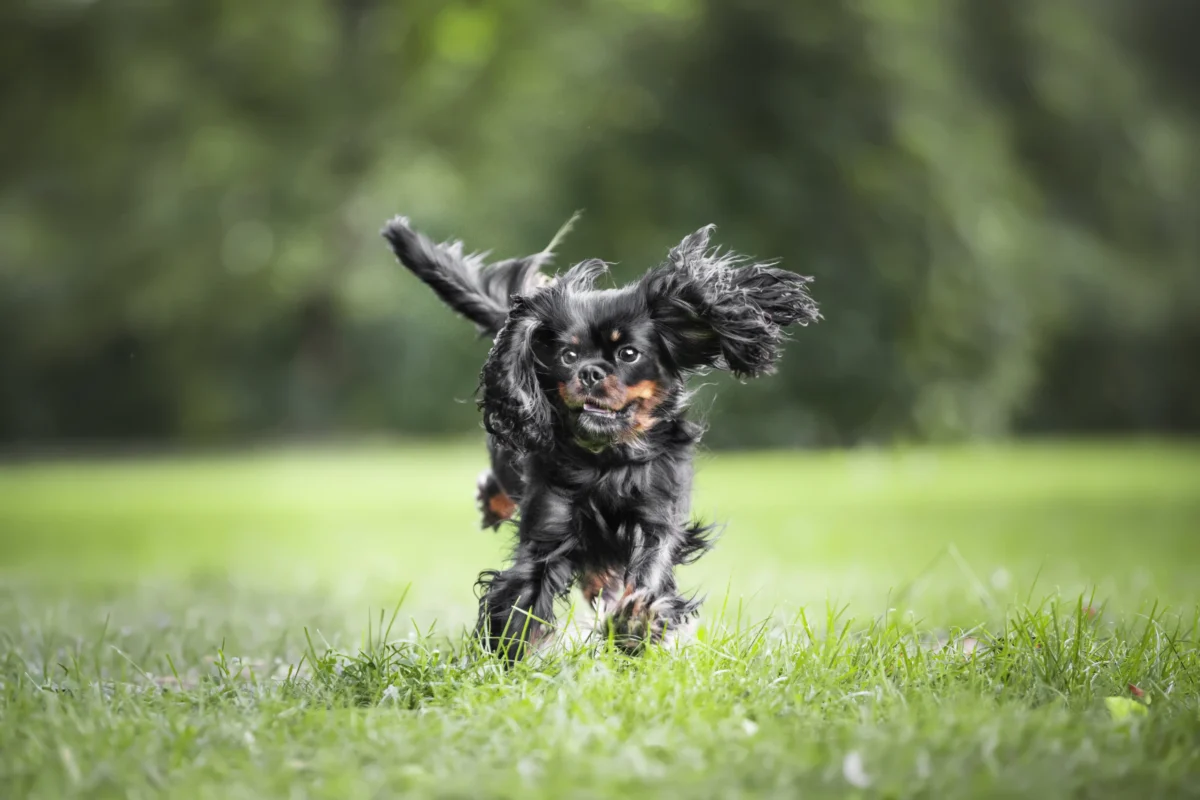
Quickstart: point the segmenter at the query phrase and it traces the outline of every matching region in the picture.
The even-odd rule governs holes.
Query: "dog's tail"
[[[381,230],[398,260],[431,288],[450,307],[477,325],[481,333],[494,336],[500,331],[507,317],[513,296],[527,293],[550,281],[539,269],[551,262],[554,249],[579,217],[578,211],[561,228],[544,250],[532,255],[486,264],[487,253],[465,254],[460,240],[438,244],[411,227],[407,218],[400,216],[394,218]]]

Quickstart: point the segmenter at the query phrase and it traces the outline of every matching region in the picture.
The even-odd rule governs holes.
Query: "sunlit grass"
[[[510,672],[481,656],[461,633],[473,614],[472,579],[503,556],[504,538],[476,531],[470,493],[481,460],[475,449],[432,447],[0,466],[0,796],[374,796],[407,793],[446,797],[805,796],[877,791],[890,796],[1179,796],[1200,777],[1200,630],[1200,453],[1188,447],[1048,445],[1010,449],[706,456],[700,462],[697,510],[728,522],[725,539],[683,582],[710,594],[698,639],[685,648],[628,660],[600,642],[565,642]]]

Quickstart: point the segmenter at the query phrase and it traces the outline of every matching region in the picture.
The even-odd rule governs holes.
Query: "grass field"
[[[1013,797],[1200,796],[1200,448],[1159,444],[1043,445],[996,449],[704,456],[699,465],[697,512],[729,523],[719,548],[683,574],[683,583],[709,594],[698,641],[679,652],[655,651],[636,661],[587,645],[564,648],[508,673],[472,653],[461,637],[474,612],[473,576],[501,559],[505,539],[476,530],[471,493],[481,457],[477,447],[408,447],[0,466],[0,797],[525,797]]]

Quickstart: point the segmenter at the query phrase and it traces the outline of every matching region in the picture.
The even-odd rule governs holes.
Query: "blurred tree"
[[[1187,365],[1200,339],[1199,119],[1195,54],[1183,35],[1196,10],[1170,0],[972,2],[968,0],[819,0],[804,4],[708,0],[580,1],[539,8],[514,0],[388,3],[377,0],[299,0],[286,6],[208,1],[156,5],[135,0],[25,2],[0,6],[0,442],[129,438],[198,440],[385,429],[422,434],[470,430],[479,424],[470,399],[485,345],[390,260],[375,231],[392,212],[410,213],[424,228],[508,255],[540,247],[573,208],[588,210],[563,256],[621,259],[620,277],[633,277],[691,229],[716,221],[722,242],[816,275],[827,321],[798,335],[779,377],[718,395],[714,444],[790,444],[1001,434],[1011,430],[1194,430],[1200,426],[1200,373]]]

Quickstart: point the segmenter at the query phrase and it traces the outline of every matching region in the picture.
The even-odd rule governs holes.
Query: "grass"
[[[475,530],[470,494],[481,459],[476,448],[423,447],[265,453],[230,457],[61,462],[0,466],[0,797],[364,797],[404,795],[472,798],[834,796],[1019,797],[1200,796],[1200,450],[1161,444],[1050,444],[1008,448],[706,456],[699,465],[697,510],[730,523],[723,542],[682,580],[709,593],[698,642],[630,660],[594,643],[568,644],[508,673],[478,654],[460,634],[473,615],[474,573],[501,560],[505,540]]]

